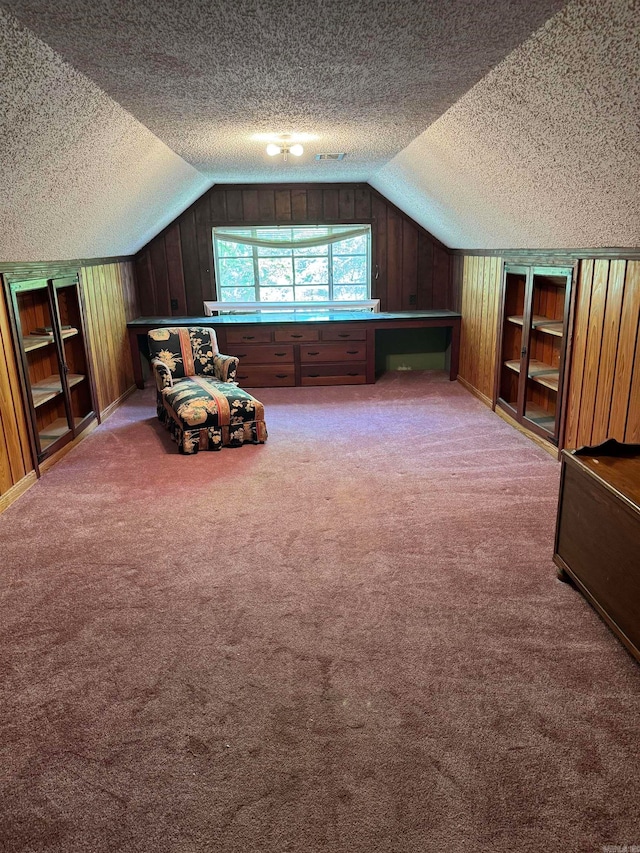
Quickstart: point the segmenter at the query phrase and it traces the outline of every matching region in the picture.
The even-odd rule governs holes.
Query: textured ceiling
[[[121,0],[107,4],[81,0],[0,0],[1,4],[73,66],[85,74],[185,160],[215,182],[368,180],[376,170],[418,136],[486,73],[565,4],[565,0],[450,0],[444,5],[441,0],[318,0],[312,3],[287,3],[280,0],[238,0],[232,3],[191,0]],[[284,131],[318,135],[300,159],[270,159],[264,152],[266,143],[252,139],[253,134]],[[348,152],[343,163],[314,161],[315,152]]]
[[[633,0],[521,0],[386,2],[379,0],[317,0],[312,4],[240,0],[234,4],[193,0],[115,0],[107,5],[79,0],[0,0],[0,130],[3,140],[0,167],[0,260],[37,260],[109,256],[134,252],[214,182],[368,181],[449,246],[469,248],[639,246],[639,3]],[[314,134],[301,159],[268,158],[254,134],[281,131]],[[343,163],[316,163],[315,152],[347,151]]]
[[[448,245],[464,248],[640,247],[640,4],[635,0],[576,0],[500,64],[371,180],[376,188],[405,210]]]
[[[0,77],[3,97],[0,103],[0,259],[7,261],[53,260],[114,256],[134,252],[205,189],[209,182],[84,76],[65,64],[53,51],[0,10]]]

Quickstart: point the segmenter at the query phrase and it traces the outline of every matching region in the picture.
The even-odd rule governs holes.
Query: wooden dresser
[[[576,451],[562,451],[561,483],[556,532],[554,561],[560,570],[560,576],[567,576],[586,597],[635,657],[640,661],[640,445],[626,445],[610,440],[597,447],[586,447]]]

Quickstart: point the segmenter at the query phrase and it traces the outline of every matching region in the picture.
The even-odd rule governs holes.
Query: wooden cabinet
[[[78,435],[96,416],[95,395],[90,371],[78,278],[74,275],[55,279],[43,279],[7,282],[7,290],[12,311],[14,341],[19,363],[24,401],[29,419],[30,439],[37,472],[39,463],[51,456]]]
[[[640,445],[626,445],[610,440],[597,447],[586,447],[576,451],[562,451],[561,482],[555,541],[554,561],[563,573],[571,579],[636,658],[640,658]]]
[[[506,264],[504,268],[501,319],[498,338],[499,344],[497,363],[497,405],[536,435],[556,445],[561,443],[564,410],[563,397],[565,366],[568,360],[569,321],[571,314],[573,267],[532,266]]]
[[[224,350],[226,354],[238,356],[240,362],[236,378],[240,385],[248,387],[262,387],[304,385],[363,384],[367,382],[367,329],[334,324],[324,326],[300,325],[287,326],[241,327],[225,330]]]

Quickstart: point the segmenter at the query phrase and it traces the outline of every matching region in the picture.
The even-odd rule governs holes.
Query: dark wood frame
[[[12,286],[24,281],[35,280],[33,275],[26,279],[3,275],[6,300],[8,306],[13,344],[20,378],[21,394],[27,422],[29,442],[35,474],[40,477],[40,464],[51,457],[76,438],[95,420],[100,424],[100,415],[92,366],[91,353],[87,330],[86,313],[78,270],[71,272],[67,269],[63,274],[37,277],[47,281],[46,289],[53,329],[53,341],[59,366],[64,406],[70,430],[41,452],[39,448],[35,409],[31,398],[28,361],[22,342],[22,328],[16,292]],[[69,277],[73,278],[77,301],[84,349],[90,400],[92,408],[79,425],[75,425],[70,406],[70,390],[68,385],[64,346],[60,333],[61,323],[57,296],[55,295],[56,281]]]
[[[526,257],[519,255],[502,262],[501,287],[498,311],[498,322],[496,340],[496,354],[492,397],[491,402],[494,411],[498,406],[525,429],[534,435],[557,446],[559,454],[563,447],[566,419],[567,397],[569,369],[572,347],[576,292],[578,261],[561,262],[537,255]],[[557,437],[550,437],[550,433],[518,413],[523,411],[523,401],[519,396],[517,410],[504,401],[499,396],[505,316],[507,273],[519,271],[528,279],[534,275],[533,270],[537,267],[554,267],[571,268],[571,276],[565,296],[565,322],[560,359],[556,418]],[[523,344],[528,342],[530,331],[530,318],[531,304],[525,304],[525,313],[523,326]],[[520,395],[526,392],[526,381],[522,381]]]
[[[345,312],[345,318],[325,320],[307,320],[306,323],[323,326],[345,322],[350,326],[365,326],[367,333],[367,383],[375,382],[375,333],[380,330],[417,328],[422,329],[441,327],[450,329],[450,352],[449,377],[451,381],[457,379],[459,367],[461,314],[446,309],[420,312],[394,313],[368,313],[354,320],[353,312]],[[221,350],[225,343],[224,327],[236,328],[244,326],[275,326],[286,327],[292,323],[301,324],[306,322],[293,314],[288,320],[274,320],[267,314],[262,317],[258,315],[234,316],[230,318],[220,317],[141,317],[127,324],[136,384],[140,388],[144,388],[144,377],[141,360],[147,350],[147,334],[150,329],[166,326],[202,326],[215,328]]]

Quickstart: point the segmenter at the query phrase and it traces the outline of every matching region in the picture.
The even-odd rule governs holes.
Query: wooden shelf
[[[45,379],[38,381],[31,386],[32,395],[34,407],[38,407],[49,401],[62,393],[62,386],[59,374],[53,374]],[[69,387],[79,384],[85,378],[84,375],[72,374],[67,374],[67,380]]]
[[[42,347],[48,346],[54,343],[54,338],[50,335],[28,335],[23,337],[23,347],[25,352],[33,351]],[[63,339],[69,338],[78,334],[78,330],[74,328],[74,329],[65,330],[62,334]]]
[[[548,431],[553,434],[555,426],[555,413],[552,413],[533,403],[527,401],[525,405],[525,410],[524,417],[528,420]]]
[[[539,384],[552,390],[557,392],[559,384],[559,369],[535,359],[530,359],[528,377]],[[516,373],[520,373],[520,360],[510,360],[504,362],[504,366]]]
[[[563,337],[563,320],[556,320],[540,315],[533,315],[531,319],[531,325],[533,329],[540,332],[558,337]],[[523,326],[525,318],[521,315],[513,315],[506,318],[508,321],[516,325]]]
[[[70,428],[67,422],[66,418],[58,418],[38,433],[39,435],[41,449],[44,450],[65,434],[69,432]]]

